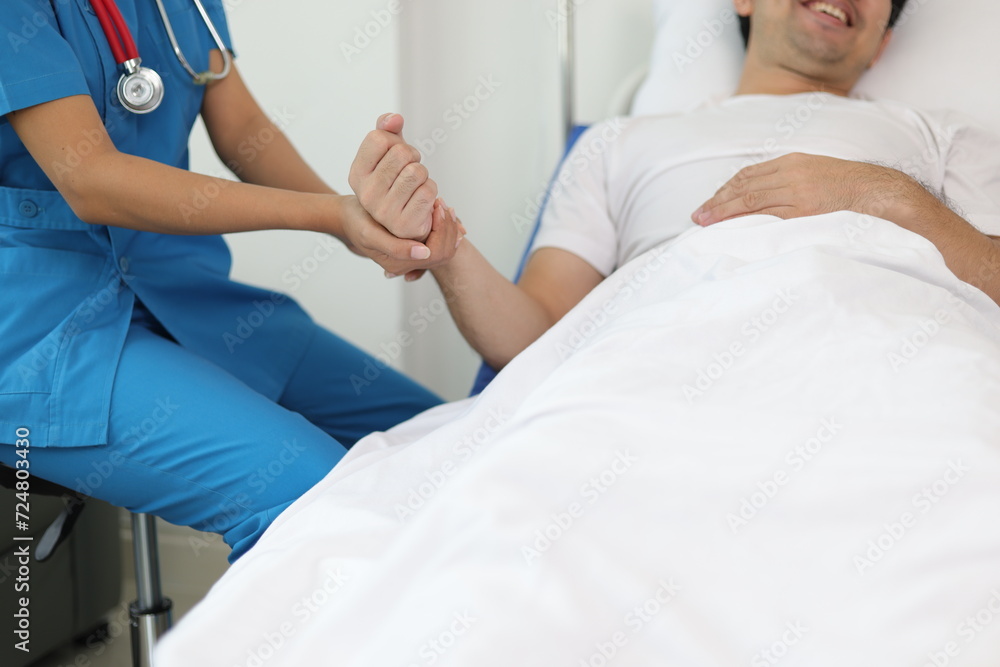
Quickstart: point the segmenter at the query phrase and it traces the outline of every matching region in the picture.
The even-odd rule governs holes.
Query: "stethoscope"
[[[160,76],[152,69],[143,67],[133,37],[114,0],[89,0],[108,41],[117,64],[123,67],[124,71],[117,85],[117,96],[123,107],[136,114],[146,114],[156,109],[162,101],[164,93],[164,85]],[[224,64],[222,71],[218,73],[207,71],[199,73],[194,71],[186,59],[178,43],[162,0],[155,0],[170,42],[175,54],[196,85],[205,85],[214,80],[225,78],[230,72],[232,59],[219,34],[200,0],[193,0],[222,55]]]

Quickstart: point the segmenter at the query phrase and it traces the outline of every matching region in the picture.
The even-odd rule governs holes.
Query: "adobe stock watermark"
[[[741,498],[737,510],[726,515],[727,523],[734,534],[738,534],[740,530],[748,525],[778,494],[785,486],[813,460],[822,453],[826,446],[833,442],[844,427],[833,416],[823,419],[814,436],[795,446],[786,453],[784,460],[789,469],[778,469],[770,477],[758,482],[755,491]]]
[[[217,532],[199,532],[189,536],[187,540],[188,545],[191,549],[192,553],[195,557],[200,557],[202,551],[212,548],[214,544],[224,545],[225,543],[221,533]],[[249,497],[244,494],[240,494],[236,500],[249,501]],[[226,549],[228,552],[228,545]]]
[[[940,189],[936,189],[926,181],[938,173],[941,158],[939,146],[952,146],[955,134],[961,131],[963,126],[955,124],[944,127],[933,125],[929,126],[934,140],[925,143],[917,154],[887,162],[879,161],[870,161],[866,163],[905,173],[954,212],[963,217],[956,204],[948,199]],[[844,232],[850,242],[855,243],[866,235],[876,223],[876,219],[884,219],[895,202],[890,193],[892,188],[887,188],[886,193],[869,202],[864,213],[860,213],[844,226]],[[967,159],[966,150],[959,145],[948,156],[949,162],[960,164]]]
[[[418,149],[424,159],[432,155],[480,109],[504,84],[494,79],[494,74],[480,76],[471,92],[466,96],[445,109],[441,116],[445,127],[436,127],[424,138],[414,141],[412,145]]]
[[[922,667],[948,667],[961,654],[963,649],[974,642],[981,634],[987,630],[1000,615],[1000,587],[992,589],[989,593],[989,597],[981,607],[964,618],[956,627],[952,638],[940,647],[927,653],[927,660]]]
[[[556,29],[562,24],[571,19],[574,15],[577,9],[588,2],[588,0],[556,0],[557,10],[547,10],[545,13],[545,18],[551,29]]]
[[[239,178],[248,166],[258,159],[268,146],[274,142],[282,132],[294,122],[295,116],[285,108],[270,113],[269,118],[273,127],[265,126],[243,139],[237,146],[238,158],[234,158],[226,163],[226,167]],[[194,190],[189,201],[182,202],[177,206],[185,222],[189,224],[194,217],[208,209],[212,202],[223,192],[236,182],[221,176],[215,176],[203,186]]]
[[[555,177],[550,181],[544,181],[536,195],[527,197],[524,201],[525,205],[520,212],[511,214],[510,219],[517,233],[522,234],[532,229],[543,206],[561,198],[572,184],[577,176],[589,169],[594,162],[601,159],[624,131],[624,118],[615,118],[594,127],[579,139]]]
[[[572,328],[568,335],[556,342],[555,347],[560,359],[564,361],[580,350],[604,327],[613,320],[622,306],[634,297],[653,280],[654,274],[664,266],[673,255],[662,245],[650,251],[642,267],[627,277],[616,275],[614,279],[615,295],[597,307],[586,309],[586,320]]]
[[[346,247],[333,237],[322,233],[311,251],[291,265],[281,276],[282,283],[287,286],[288,291],[292,293],[296,292],[319,271],[322,266],[338,253],[346,252]]]
[[[849,242],[855,243],[860,239],[876,224],[877,220],[881,218],[881,214],[887,210],[883,207],[879,207],[878,212],[859,214],[852,218],[851,222],[844,226],[844,231]]]
[[[415,343],[418,337],[430,330],[442,318],[446,320],[450,305],[464,289],[464,285],[458,285],[444,291],[441,295],[433,298],[425,305],[418,306],[405,318],[406,326],[403,330],[399,331],[390,339],[379,343],[378,349],[370,358],[366,358],[361,367],[348,377],[356,396],[359,396],[381,378],[384,372],[392,367],[395,362],[402,357],[403,353]]]
[[[255,334],[277,311],[280,306],[289,300],[289,296],[279,292],[270,292],[262,299],[253,301],[247,313],[236,318],[229,330],[223,332],[222,339],[229,353],[232,354]],[[347,249],[332,237],[321,234],[311,250],[282,273],[281,280],[287,287],[288,292],[293,294],[297,291],[319,271],[321,267],[339,252]]]
[[[733,341],[723,350],[714,354],[709,362],[697,371],[696,378],[691,382],[682,386],[682,391],[689,404],[693,404],[697,399],[701,398],[719,382],[743,355],[768,332],[774,328],[801,298],[790,287],[778,291],[772,303],[758,315],[745,321],[739,329],[741,337]]]
[[[903,26],[914,16],[927,4],[932,0],[909,0],[903,9],[894,27],[895,31]]]
[[[959,460],[952,460],[943,475],[924,487],[911,498],[911,504],[916,512],[905,511],[895,520],[882,525],[883,530],[876,538],[869,540],[866,551],[853,557],[853,562],[858,573],[862,576],[877,563],[905,537],[917,524],[920,518],[930,512],[972,469]]]
[[[347,63],[351,63],[367,49],[385,32],[398,16],[403,12],[404,8],[402,0],[390,0],[384,8],[369,11],[370,19],[363,24],[354,27],[351,41],[340,41],[339,48]]]
[[[948,305],[935,311],[933,315],[921,319],[917,325],[909,333],[904,335],[886,355],[887,361],[894,372],[898,373],[916,359],[953,320],[961,318],[959,311],[970,307],[966,302],[952,293],[948,293],[946,300]],[[961,282],[954,287],[957,291],[970,297],[974,289],[969,283]]]
[[[89,326],[106,310],[113,305],[117,306],[119,296],[126,288],[127,282],[135,277],[124,273],[111,278],[107,285],[85,299],[68,325],[43,340],[33,348],[29,356],[18,363],[17,371],[21,380],[27,383],[35,378],[49,367],[78,335],[87,331]]]
[[[67,148],[63,159],[53,163],[52,167],[55,176],[62,178],[81,166],[85,158],[91,155],[109,139],[107,132],[91,129],[82,131],[82,138],[75,144]]]
[[[764,140],[754,157],[749,157],[731,170],[730,177],[716,184],[716,192],[743,169],[777,158],[783,151],[785,145],[799,132],[809,125],[816,116],[830,100],[831,96],[815,91],[793,109],[777,119],[774,125],[775,133]]]
[[[187,541],[195,557],[200,557],[202,551],[210,549],[213,544],[223,541],[222,534],[250,513],[253,501],[246,492],[241,491],[232,497],[227,497],[216,506],[217,512],[209,521],[199,527],[200,532],[190,535]]]
[[[379,380],[384,372],[392,367],[393,363],[403,356],[404,351],[414,344],[417,336],[427,331],[432,324],[448,314],[448,306],[445,298],[434,298],[425,306],[418,307],[406,320],[411,330],[399,331],[391,340],[381,342],[372,358],[367,358],[358,372],[351,374],[349,379],[356,396],[360,396],[365,390]]]
[[[219,541],[219,536],[253,511],[249,508],[257,505],[247,491],[241,491],[233,496],[225,496],[223,500],[216,505],[216,512],[213,518],[198,528],[203,531],[212,531],[207,534],[199,534],[190,536],[187,541],[195,556],[199,556],[202,551]],[[246,477],[245,486],[259,497],[288,470],[293,466],[306,450],[296,438],[284,440],[268,462],[261,464]]]
[[[989,254],[979,258],[978,265],[974,273],[964,277],[965,282],[959,284],[958,290],[967,295],[975,294],[977,290],[971,286],[975,285],[981,289],[989,284],[1000,272],[1000,258],[992,254]]]
[[[968,150],[959,142],[956,146],[955,137],[966,127],[960,124],[953,123],[946,126],[931,124],[930,129],[933,139],[922,143],[918,152],[905,157],[895,159],[890,163],[875,163],[904,173],[920,183],[940,200],[947,202],[942,190],[937,190],[925,182],[929,173],[937,175],[942,158],[941,151],[941,146],[949,146],[947,157],[948,161],[954,164],[965,164],[971,158],[968,154]]]
[[[281,448],[273,458],[265,465],[259,467],[246,478],[247,486],[259,495],[263,493],[297,461],[307,449],[298,443],[297,439],[293,438],[289,440],[283,440]]]
[[[244,315],[237,317],[231,330],[223,331],[222,338],[229,353],[234,354],[238,348],[248,341],[275,313],[278,307],[290,298],[286,295],[274,291],[261,300],[254,300],[249,311]]]
[[[887,359],[893,371],[899,373],[901,368],[910,364],[924,348],[926,348],[941,331],[951,320],[953,313],[945,309],[938,309],[932,318],[925,318],[921,320],[918,326],[912,333],[905,335],[898,345],[897,349],[887,353]]]
[[[181,408],[170,396],[156,399],[153,408],[148,415],[125,430],[121,437],[121,444],[134,448],[141,447],[147,440],[155,435]],[[74,481],[74,490],[85,496],[94,496],[103,485],[126,461],[126,457],[118,450],[112,450],[105,458],[90,463],[91,471],[81,471]]]
[[[291,616],[291,620],[286,620],[276,625],[273,630],[263,633],[256,644],[247,650],[246,654],[237,665],[244,667],[263,667],[269,660],[278,655],[280,651],[295,635],[300,628],[310,620],[352,579],[339,568],[327,570],[323,581],[309,594],[296,601],[284,618]]]
[[[510,419],[503,408],[492,408],[481,425],[469,432],[453,444],[450,455],[434,470],[423,473],[424,480],[414,487],[409,488],[405,501],[395,504],[394,511],[402,524],[426,505],[458,472],[466,464],[490,442],[495,435]]]
[[[786,628],[779,639],[766,648],[757,652],[751,660],[751,667],[772,667],[777,664],[788,655],[791,648],[799,643],[809,630],[800,621],[790,621],[785,624]]]
[[[418,661],[408,663],[408,667],[419,667],[432,665],[445,656],[478,621],[469,610],[454,613],[445,628],[435,635],[427,639],[417,650]]]
[[[586,658],[580,659],[577,667],[607,667],[630,641],[651,623],[678,595],[681,588],[673,578],[663,578],[658,583],[658,587],[653,594],[626,613],[623,620],[623,628],[612,633],[609,637],[596,643],[593,652]]]
[[[65,667],[90,667],[95,664],[106,664],[112,662],[110,656],[98,661],[120,637],[124,636],[126,642],[130,641],[131,633],[130,602],[121,602],[112,610],[105,615],[106,625],[102,632],[92,632],[83,639],[77,639],[76,644],[83,647],[76,655],[73,660],[65,663]]]
[[[121,122],[127,126],[134,122],[135,116],[118,103],[113,102],[105,105],[105,121],[103,130],[89,129],[81,131],[81,139],[65,149],[63,158],[52,163],[52,171],[56,177],[64,178],[83,164],[84,160],[106,144],[113,148],[111,138],[117,131]],[[58,0],[61,4],[65,0]]]
[[[639,460],[627,450],[623,451],[619,450],[612,461],[606,468],[583,483],[579,489],[580,499],[572,502],[563,510],[550,514],[548,523],[534,532],[532,543],[521,546],[521,553],[528,565],[534,565],[559,540],[572,529],[586,513],[587,509],[599,501]]]
[[[672,59],[678,72],[682,73],[699,59],[707,50],[711,48],[724,33],[727,27],[738,23],[736,12],[728,8],[721,11],[716,18],[708,19],[703,21],[701,30],[693,36],[688,36],[685,48],[675,50],[672,54]]]
[[[38,35],[39,30],[53,27],[57,22],[55,11],[55,5],[68,5],[74,0],[50,0],[50,2],[36,3],[42,8],[29,15],[22,15],[20,23],[16,25],[16,28],[8,31],[7,36],[8,43],[15,54]]]

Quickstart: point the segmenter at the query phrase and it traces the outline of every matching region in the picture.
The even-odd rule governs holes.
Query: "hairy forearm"
[[[340,197],[333,195],[309,194],[234,182],[193,173],[116,151],[110,151],[89,163],[87,169],[64,183],[62,189],[74,211],[86,222],[170,234],[201,235],[270,229],[297,229],[321,231],[342,237]]]
[[[540,303],[522,289],[508,280],[495,270],[475,247],[466,240],[449,263],[432,271],[447,300],[452,316],[464,337],[492,368],[500,369],[555,324]]]
[[[906,180],[898,179],[898,189],[889,203],[875,207],[868,212],[882,217],[926,238],[934,244],[942,255],[949,269],[960,279],[978,288],[1000,305],[1000,240],[983,234],[917,182],[905,176]]]

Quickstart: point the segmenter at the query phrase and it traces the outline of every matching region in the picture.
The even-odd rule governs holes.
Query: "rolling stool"
[[[158,554],[157,535],[154,515],[141,514],[131,514],[137,597],[129,606],[131,634],[132,662],[134,667],[151,667],[153,647],[156,641],[171,625],[172,601],[162,595]],[[69,535],[85,505],[87,497],[77,492],[33,476],[31,483],[31,493],[61,497],[65,504],[64,509],[46,530],[35,547],[35,559],[41,563],[50,558],[57,548]],[[16,484],[15,470],[0,463],[0,486],[14,489]]]

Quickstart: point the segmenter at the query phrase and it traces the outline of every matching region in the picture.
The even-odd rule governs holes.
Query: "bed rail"
[[[558,30],[562,104],[563,146],[567,145],[573,132],[574,124],[575,80],[574,76],[575,60],[575,8],[576,2],[572,0],[558,0],[558,15],[561,20],[557,21]]]

